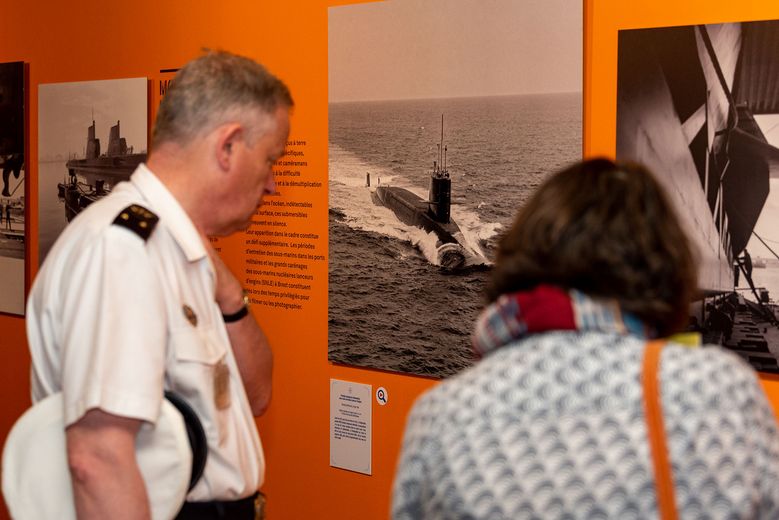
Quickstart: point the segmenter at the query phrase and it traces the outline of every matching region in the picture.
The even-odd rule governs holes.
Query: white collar
[[[199,233],[191,219],[176,199],[167,188],[145,164],[141,163],[132,175],[130,181],[146,200],[148,200],[153,209],[184,253],[188,261],[193,262],[208,256]]]

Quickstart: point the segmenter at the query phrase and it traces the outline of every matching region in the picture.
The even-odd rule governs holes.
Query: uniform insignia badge
[[[124,209],[114,220],[113,224],[130,230],[146,241],[149,237],[157,224],[159,217],[147,209],[137,204],[133,204]]]
[[[218,410],[223,410],[229,407],[231,403],[230,390],[230,375],[228,366],[224,358],[215,366],[214,379],[214,391],[215,405]]]
[[[184,304],[182,308],[184,315],[189,323],[193,326],[197,326],[198,320],[196,315],[192,308],[188,305]]]

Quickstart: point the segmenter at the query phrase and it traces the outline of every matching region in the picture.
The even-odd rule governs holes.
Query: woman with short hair
[[[597,159],[576,164],[549,178],[527,202],[500,243],[486,307],[474,327],[473,346],[481,361],[420,396],[409,416],[393,492],[393,519],[481,518],[658,518],[658,502],[642,392],[642,365],[647,341],[680,332],[688,322],[688,306],[696,290],[696,265],[691,246],[663,190],[653,176],[642,166]],[[680,518],[779,518],[779,440],[775,418],[753,370],[738,357],[719,348],[688,348],[669,340],[661,352],[657,377],[673,494]]]

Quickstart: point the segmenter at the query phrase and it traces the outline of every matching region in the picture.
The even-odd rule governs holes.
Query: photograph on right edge
[[[616,158],[644,163],[663,183],[699,253],[699,297],[690,308],[689,330],[701,332],[704,343],[719,344],[745,358],[757,371],[779,373],[779,318],[779,147],[779,21],[748,22],[626,30],[618,32],[617,122]]]

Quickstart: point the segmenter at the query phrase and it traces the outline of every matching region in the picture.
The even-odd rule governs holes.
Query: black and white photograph
[[[744,22],[620,31],[618,41],[617,159],[640,161],[656,174],[674,203],[699,256],[699,298],[691,305],[689,330],[701,333],[704,344],[719,344],[743,357],[758,371],[779,373],[779,318],[779,171],[779,21]]]
[[[454,373],[474,363],[470,338],[473,323],[486,302],[484,295],[499,238],[513,220],[520,206],[548,175],[582,157],[582,5],[564,0],[394,0],[329,8],[328,15],[329,119],[329,243],[328,358],[335,363],[440,378]]]
[[[25,241],[25,179],[27,171],[25,159],[25,121],[24,62],[19,62],[0,63],[0,170],[2,171],[0,199],[0,312],[19,315],[24,315]]]
[[[42,264],[49,250],[69,221],[90,204],[109,193],[116,184],[128,179],[138,164],[146,160],[147,142],[147,106],[148,90],[146,78],[123,79],[43,84],[39,86],[38,122],[39,194],[39,262]]]

